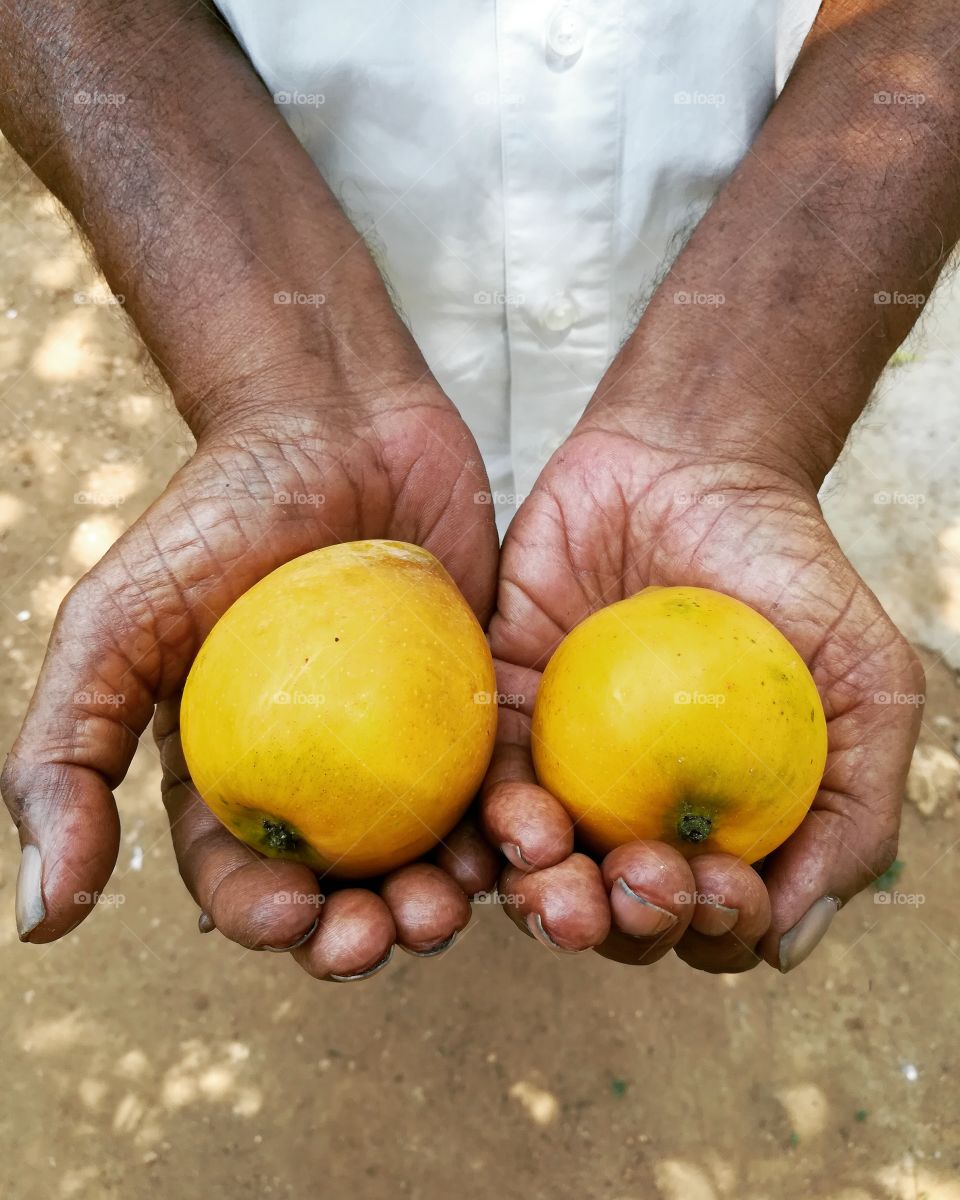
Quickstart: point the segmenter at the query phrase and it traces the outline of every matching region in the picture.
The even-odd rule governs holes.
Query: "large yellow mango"
[[[214,626],[195,660],[182,695],[181,730],[184,753],[194,784],[209,807],[236,836],[264,854],[305,862],[320,872],[351,879],[383,873],[423,854],[454,827],[479,786],[492,751],[497,719],[495,672],[483,631],[459,590],[438,561],[420,547],[392,541],[367,541],[336,545],[304,555],[278,568],[237,600]]]

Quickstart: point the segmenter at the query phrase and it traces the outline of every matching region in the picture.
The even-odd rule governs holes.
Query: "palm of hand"
[[[476,504],[474,495],[488,486],[473,438],[443,399],[380,416],[366,428],[328,416],[256,422],[205,442],[158,500],[72,593],[61,611],[34,700],[5,772],[4,793],[28,843],[41,849],[44,915],[30,940],[53,940],[90,911],[82,897],[98,893],[114,868],[119,830],[110,790],[120,781],[156,702],[155,730],[164,767],[164,791],[182,874],[194,896],[223,933],[251,948],[286,947],[300,938],[318,911],[315,904],[276,903],[276,896],[316,896],[317,880],[302,867],[261,860],[232,838],[199,800],[188,782],[177,735],[179,690],[204,635],[231,601],[283,561],[324,545],[356,538],[387,537],[419,543],[439,555],[481,617],[490,609],[498,550],[489,506]],[[466,921],[467,903],[461,887],[489,887],[492,858],[478,837],[462,831],[447,838],[446,871],[419,863],[388,879],[381,896],[357,887],[338,892],[324,905],[322,927],[295,954],[310,973],[326,976],[360,973],[382,959],[396,939],[415,951],[445,939]]]
[[[708,586],[736,596],[767,616],[794,643],[814,673],[828,719],[830,753],[823,784],[802,827],[764,864],[765,897],[741,864],[700,860],[704,876],[724,874],[740,914],[733,931],[722,930],[712,913],[687,912],[646,958],[659,956],[673,942],[688,961],[713,969],[734,969],[754,962],[753,946],[775,963],[780,935],[791,928],[817,899],[830,894],[846,901],[889,865],[895,852],[901,794],[918,722],[918,706],[883,702],[892,695],[921,693],[923,680],[916,659],[843,555],[823,521],[814,497],[783,477],[746,463],[713,463],[677,466],[632,440],[601,432],[575,435],[549,465],[516,518],[502,554],[498,610],[490,627],[494,654],[505,663],[503,690],[533,694],[535,677],[564,633],[593,611],[653,584]],[[619,899],[613,895],[614,930],[603,951],[631,962],[644,958],[617,936]],[[488,793],[488,823],[497,839],[516,844],[509,821],[490,817]],[[554,940],[562,944],[566,909],[556,901]],[[547,867],[553,857],[540,846],[527,859]],[[517,717],[507,716],[508,738],[516,742]],[[616,881],[606,863],[601,877],[608,886]],[[563,828],[549,812],[543,827]],[[527,827],[525,837],[537,847],[537,831]],[[703,889],[694,859],[694,882]],[[504,802],[493,790],[494,808]]]

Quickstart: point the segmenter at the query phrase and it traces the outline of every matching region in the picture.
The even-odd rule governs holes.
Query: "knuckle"
[[[97,644],[105,640],[116,641],[119,630],[117,597],[121,589],[120,581],[113,577],[109,569],[100,564],[75,583],[60,603],[54,627],[53,644],[62,644],[65,638],[80,645]]]
[[[21,785],[22,775],[18,768],[16,759],[11,754],[6,760],[0,773],[0,793],[15,822],[17,822],[23,805],[23,789]]]
[[[61,601],[56,618],[56,628],[61,631],[64,627],[73,631],[81,627],[89,625],[91,617],[96,613],[98,605],[96,593],[98,589],[92,574],[88,573],[75,583]]]
[[[881,835],[870,855],[867,863],[870,873],[870,879],[874,879],[884,874],[893,864],[896,860],[899,846],[899,822],[895,820],[881,831]]]
[[[888,655],[888,670],[892,678],[896,680],[904,691],[921,696],[925,695],[926,687],[926,675],[922,662],[913,647],[900,632],[896,630],[896,635],[889,648]]]
[[[926,675],[924,667],[915,651],[905,640],[904,647],[906,659],[905,664],[905,674],[909,681],[911,691],[919,695],[926,696]]]

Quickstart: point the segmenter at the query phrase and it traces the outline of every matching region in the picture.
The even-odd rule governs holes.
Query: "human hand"
[[[591,427],[589,418],[553,457],[514,520],[502,551],[498,608],[491,624],[491,643],[500,665],[500,691],[522,697],[521,712],[503,710],[498,750],[484,789],[483,820],[489,836],[511,860],[500,889],[520,897],[510,913],[526,930],[558,950],[594,949],[620,962],[650,963],[672,949],[700,969],[728,972],[748,969],[762,958],[786,971],[799,964],[818,942],[838,908],[890,865],[895,855],[903,787],[919,725],[919,704],[889,704],[889,696],[922,694],[923,676],[917,659],[838,547],[820,513],[814,489],[796,474],[743,459],[712,460],[653,450],[631,434]],[[575,830],[562,806],[536,783],[529,754],[529,717],[541,671],[562,636],[590,613],[652,584],[708,586],[738,597],[770,619],[794,644],[813,672],[828,718],[829,752],[823,783],[803,824],[758,870],[728,856],[710,853],[687,860],[667,845],[637,841],[612,851],[600,864],[573,850]]]
[[[302,865],[263,859],[231,836],[203,804],[189,784],[178,736],[179,693],[194,655],[215,620],[235,598],[283,561],[326,544],[358,538],[388,537],[422,544],[440,558],[482,620],[490,610],[496,571],[497,541],[490,507],[474,500],[489,488],[475,443],[454,409],[433,382],[423,379],[397,400],[356,396],[335,407],[290,402],[288,387],[279,414],[262,395],[256,405],[231,406],[229,419],[203,424],[196,453],[174,477],[163,494],[68,595],[59,613],[35,695],[3,774],[2,793],[19,828],[24,855],[18,891],[18,923],[25,941],[49,943],[82,921],[111,874],[118,853],[119,821],[111,792],[123,778],[143,729],[156,709],[155,730],[164,770],[164,796],[182,876],[204,914],[201,923],[252,949],[290,949],[303,968],[317,977],[353,977],[381,964],[395,943],[422,953],[444,943],[469,920],[468,894],[492,886],[496,861],[480,837],[466,826],[446,837],[436,865],[417,863],[393,872],[377,891],[352,886],[331,892],[322,902],[316,876]]]

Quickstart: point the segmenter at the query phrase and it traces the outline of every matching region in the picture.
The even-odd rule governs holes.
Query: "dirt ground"
[[[860,566],[916,638],[932,627],[923,760],[906,809],[896,894],[868,892],[843,912],[814,958],[787,979],[764,967],[740,978],[697,975],[673,958],[642,972],[590,957],[560,958],[524,939],[497,910],[481,907],[457,948],[436,962],[397,956],[388,970],[364,986],[317,985],[282,956],[258,955],[196,931],[196,910],[177,876],[160,803],[155,753],[145,742],[119,795],[125,830],[120,864],[101,910],[60,945],[21,947],[12,922],[18,846],[12,828],[0,831],[0,968],[4,1024],[0,1102],[0,1195],[8,1200],[285,1197],[479,1199],[492,1195],[615,1200],[960,1200],[956,1010],[960,986],[960,938],[955,913],[960,695],[951,652],[960,635],[960,588],[949,564],[959,460],[940,432],[926,506],[876,500],[878,474],[933,457],[913,427],[910,453],[891,453],[882,438],[897,426],[880,405],[830,488],[828,508],[845,544],[856,542]],[[136,343],[101,290],[73,233],[8,150],[0,154],[0,452],[0,642],[3,648],[0,741],[6,750],[31,689],[53,616],[63,592],[155,495],[190,445],[168,398],[143,380]],[[934,416],[956,423],[959,365],[948,339],[904,356],[892,387],[932,423],[930,370],[937,379]]]

